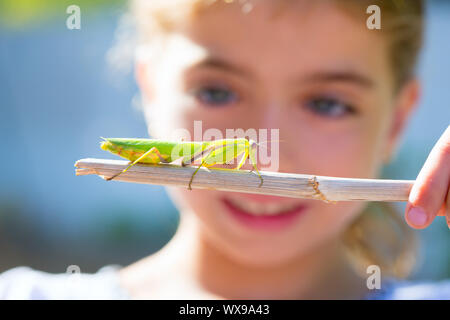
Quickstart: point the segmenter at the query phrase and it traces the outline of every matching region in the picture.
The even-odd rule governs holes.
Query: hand
[[[410,193],[405,216],[407,222],[412,228],[421,229],[428,227],[432,222],[436,216],[445,216],[447,224],[450,229],[450,192],[449,188],[450,182],[450,126],[449,126],[432,149],[413,186]]]

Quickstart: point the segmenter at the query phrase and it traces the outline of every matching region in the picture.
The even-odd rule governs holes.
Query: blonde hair
[[[383,203],[370,203],[342,235],[341,240],[345,247],[349,260],[361,275],[366,276],[366,268],[370,265],[378,265],[384,273],[397,277],[406,277],[412,270],[415,263],[416,247],[416,240],[412,231],[399,216],[399,212],[391,205]],[[375,31],[382,33],[388,41],[388,54],[394,78],[395,90],[399,89],[414,75],[415,67],[422,43],[424,7],[423,0],[337,0],[339,7],[350,12],[352,17],[360,20],[362,27],[366,27],[366,8],[370,5],[378,5],[382,13],[382,29]],[[164,37],[187,19],[198,13],[209,6],[221,1],[228,3],[237,2],[243,6],[243,11],[249,10],[244,8],[258,0],[132,0],[131,5],[131,12],[134,18],[138,34],[137,43],[147,44]],[[279,10],[293,0],[276,0],[280,5]]]
[[[398,211],[393,205],[381,202],[379,203],[374,202],[369,204],[350,226],[342,233],[341,240],[346,254],[355,271],[363,277],[367,277],[367,270],[368,266],[375,265],[379,267],[383,274],[399,278],[407,277],[413,270],[416,263],[417,253],[417,238],[411,229],[402,219]]]

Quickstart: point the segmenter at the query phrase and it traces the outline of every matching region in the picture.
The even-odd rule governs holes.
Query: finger
[[[446,211],[447,207],[445,202],[444,202],[439,210],[437,214],[437,216],[443,216],[445,217],[446,215]]]
[[[440,209],[445,203],[449,187],[450,175],[450,125],[433,148],[419,174],[411,190],[409,197],[409,201],[406,210],[406,221],[411,227],[421,229],[427,227],[434,219]]]

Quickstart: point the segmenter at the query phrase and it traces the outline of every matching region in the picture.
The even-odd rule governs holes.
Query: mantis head
[[[252,151],[255,151],[258,145],[259,147],[259,144],[255,141],[251,139],[249,139],[249,144]]]

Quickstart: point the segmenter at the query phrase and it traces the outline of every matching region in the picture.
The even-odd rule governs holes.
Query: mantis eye
[[[256,149],[258,145],[255,141],[250,141],[250,145],[252,149]]]

